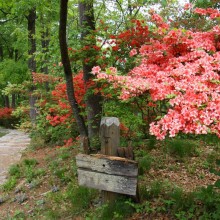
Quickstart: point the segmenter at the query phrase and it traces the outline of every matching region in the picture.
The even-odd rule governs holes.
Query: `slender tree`
[[[36,9],[34,6],[31,10],[30,8],[27,18],[28,24],[28,34],[29,48],[28,53],[29,57],[28,62],[28,67],[30,72],[36,72],[36,61],[34,55],[36,51],[36,41],[35,37],[36,27]],[[30,104],[30,116],[32,123],[35,123],[36,117],[36,111],[35,107],[36,97],[32,96],[34,95],[32,94],[35,89],[33,85],[30,90],[30,100],[29,98]]]
[[[68,99],[76,121],[81,138],[81,139],[86,138],[87,138],[88,135],[84,120],[81,114],[80,113],[80,109],[75,97],[74,91],[73,80],[72,72],[68,53],[68,50],[66,37],[67,33],[66,29],[67,21],[68,1],[69,0],[60,0],[60,16],[59,37],[60,49],[61,55],[61,59],[63,64],[66,82]]]
[[[82,59],[83,70],[84,82],[87,93],[86,100],[85,99],[87,113],[88,127],[88,133],[91,144],[93,144],[92,142],[97,139],[99,132],[99,128],[100,124],[102,107],[101,104],[102,99],[100,94],[95,94],[89,91],[89,87],[88,89],[87,86],[93,75],[91,73],[92,69],[96,64],[95,59],[91,59],[92,61],[88,63],[83,60]],[[95,30],[95,20],[94,15],[93,0],[89,0],[87,1],[79,1],[79,18],[81,30],[81,41],[83,45],[83,46],[87,46],[91,47],[96,45],[96,42],[95,37],[91,37]],[[88,57],[92,55],[88,54]]]

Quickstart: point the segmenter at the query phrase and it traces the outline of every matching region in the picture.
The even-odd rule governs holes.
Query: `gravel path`
[[[0,184],[4,183],[6,181],[7,173],[8,170],[11,165],[14,164],[18,163],[21,157],[21,152],[29,145],[30,141],[29,135],[21,131],[9,129],[0,129],[0,132],[7,132],[7,134],[2,137],[0,137]]]

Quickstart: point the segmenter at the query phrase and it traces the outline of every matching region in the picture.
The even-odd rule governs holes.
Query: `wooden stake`
[[[117,148],[119,147],[120,143],[120,123],[118,118],[114,117],[103,117],[101,121],[100,129],[101,149],[101,153],[107,155],[113,156],[117,156]],[[116,193],[105,191],[102,192],[102,197],[103,203],[109,202],[110,203],[114,202],[116,198]]]

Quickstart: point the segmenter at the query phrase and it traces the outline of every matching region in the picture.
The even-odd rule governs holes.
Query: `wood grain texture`
[[[116,156],[117,154],[117,148],[119,147],[120,143],[120,124],[118,118],[114,117],[103,117],[101,121],[100,128],[100,132],[101,148],[101,152],[102,154]]]
[[[131,177],[137,177],[138,173],[138,165],[136,161],[131,160],[124,158],[112,156],[102,155],[101,154],[93,155],[78,154],[76,157],[76,161],[77,167],[88,170],[96,172],[104,173],[112,175],[117,175]]]
[[[136,195],[137,182],[138,170],[138,165],[135,161],[124,158],[113,156],[102,155],[100,154],[94,155],[78,154],[76,157],[76,162],[78,169],[78,179],[79,185],[106,191],[107,194],[111,192],[130,195]]]
[[[95,172],[82,169],[78,168],[78,175],[79,185],[106,191],[135,196],[136,195],[137,183],[137,178],[135,177],[131,177],[123,176],[113,175],[102,173]]]

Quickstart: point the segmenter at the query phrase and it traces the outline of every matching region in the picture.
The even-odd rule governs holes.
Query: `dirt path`
[[[20,160],[21,156],[21,151],[23,150],[29,145],[30,141],[29,135],[21,131],[9,129],[4,129],[3,132],[7,132],[7,134],[0,138],[0,184],[4,183],[6,180],[7,172],[9,168],[12,164],[16,164]]]

